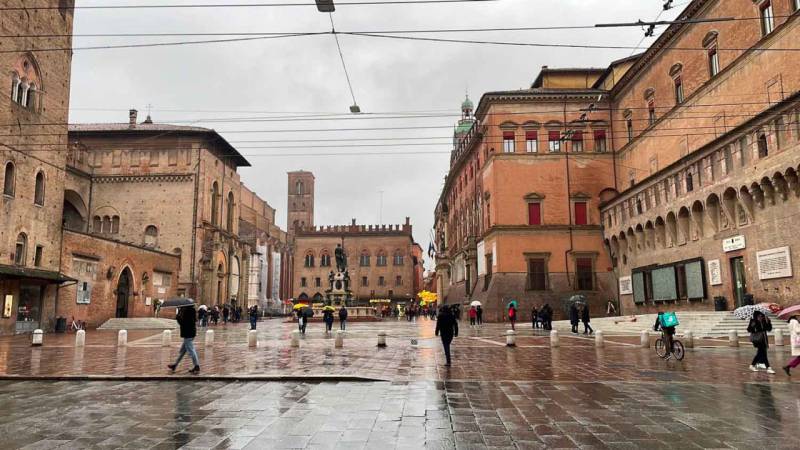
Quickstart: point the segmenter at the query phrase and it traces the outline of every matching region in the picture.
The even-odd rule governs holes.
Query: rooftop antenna
[[[382,219],[383,199],[384,190],[379,190],[380,199],[379,206],[379,225],[383,225]]]

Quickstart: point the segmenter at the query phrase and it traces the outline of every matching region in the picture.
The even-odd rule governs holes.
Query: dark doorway
[[[116,292],[117,294],[116,318],[128,318],[128,307],[132,286],[132,275],[129,268],[125,268],[121,274],[119,280]]]
[[[745,274],[745,269],[743,259],[743,257],[735,257],[730,259],[732,285],[736,306],[739,307],[744,305],[744,297],[747,293],[747,284]]]

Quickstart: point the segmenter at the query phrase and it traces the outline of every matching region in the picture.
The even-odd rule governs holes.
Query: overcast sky
[[[449,166],[452,132],[466,90],[476,103],[484,91],[527,88],[543,64],[551,67],[606,66],[610,61],[630,55],[632,50],[581,50],[424,42],[342,35],[340,41],[358,103],[364,113],[433,112],[437,117],[413,118],[382,118],[372,115],[332,117],[338,120],[282,120],[291,114],[346,114],[352,101],[332,34],[278,39],[138,49],[75,50],[73,61],[70,122],[124,122],[129,108],[138,108],[142,120],[150,104],[155,122],[189,123],[216,129],[248,158],[253,167],[240,169],[243,181],[278,210],[277,225],[286,228],[287,171],[303,169],[313,171],[316,177],[316,224],[345,224],[355,217],[361,224],[378,224],[381,215],[380,196],[383,191],[382,222],[391,225],[411,216],[416,240],[427,250],[434,208]],[[584,25],[654,19],[662,9],[663,0],[500,0],[495,2],[424,5],[340,6],[333,16],[338,31],[359,31]],[[244,7],[227,8],[76,10],[74,34],[109,33],[140,33],[320,32],[331,30],[329,17],[313,8]],[[628,28],[545,31],[427,34],[432,37],[547,43],[635,46],[644,34],[636,27]],[[75,37],[74,47],[224,38],[232,37]],[[276,0],[123,0],[117,4],[168,4],[280,3]],[[419,127],[439,126],[429,129],[311,132],[274,132],[280,130]],[[356,139],[360,140],[299,143],[241,141],[294,140],[303,139]],[[214,123],[208,119],[265,118],[281,119],[269,122],[237,121]],[[77,6],[116,4],[111,0],[77,0]],[[662,15],[661,19],[673,18],[688,1],[676,2],[679,7]],[[352,153],[356,156],[296,156],[311,153]],[[379,143],[376,147],[353,147]]]

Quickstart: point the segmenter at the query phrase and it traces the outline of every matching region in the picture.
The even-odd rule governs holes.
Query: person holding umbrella
[[[470,324],[470,326],[474,328],[476,326],[477,322],[477,310],[475,306],[471,306],[468,312]]]
[[[253,330],[257,330],[256,329],[258,318],[258,305],[254,305],[249,308],[249,319],[251,328],[249,329]]]
[[[571,332],[574,334],[578,334],[579,317],[580,317],[577,305],[577,302],[573,302],[570,306],[569,312],[571,328]]]
[[[196,326],[197,314],[195,309],[194,302],[190,299],[176,299],[169,300],[161,307],[174,307],[178,308],[176,319],[180,328],[180,336],[183,340],[178,356],[174,364],[167,365],[169,369],[174,372],[185,354],[188,352],[194,365],[194,366],[189,372],[193,374],[199,373],[200,369],[198,356],[193,344],[193,341],[196,336]]]
[[[438,314],[435,331],[435,335],[441,337],[441,338],[446,359],[446,366],[451,366],[451,357],[450,346],[454,337],[458,337],[458,324],[455,316],[450,307],[445,305],[446,306],[442,306]]]
[[[508,318],[511,324],[512,331],[513,330],[515,330],[515,325],[517,318],[517,304],[516,300],[511,300],[508,305]]]
[[[323,320],[325,324],[326,328],[326,333],[331,333],[334,320],[333,312],[336,310],[331,306],[325,306],[323,309]]]
[[[791,369],[800,365],[800,305],[795,305],[795,306],[787,308],[780,312],[778,316],[779,318],[788,319],[790,335],[790,343],[792,359],[783,369],[789,377],[791,374]]]
[[[581,313],[581,320],[583,324],[584,328],[584,334],[593,334],[594,331],[590,324],[590,318],[589,307],[588,303],[582,304]]]

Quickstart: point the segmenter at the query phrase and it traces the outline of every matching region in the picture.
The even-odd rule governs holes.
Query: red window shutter
[[[537,140],[538,138],[538,132],[536,131],[526,131],[526,140]]]
[[[541,203],[529,203],[528,205],[529,221],[529,225],[541,225]]]
[[[604,130],[595,130],[594,133],[594,139],[597,140],[605,140],[606,138],[606,131]]]
[[[586,202],[574,202],[575,216],[575,225],[585,225],[588,223],[587,218],[587,206]]]
[[[583,132],[581,131],[574,131],[571,138],[572,141],[582,141],[583,139]]]
[[[560,132],[558,131],[549,131],[548,133],[548,137],[550,141],[559,141],[560,139]]]
[[[503,134],[503,139],[506,140],[514,140],[515,138],[515,133],[512,131],[504,131]]]

